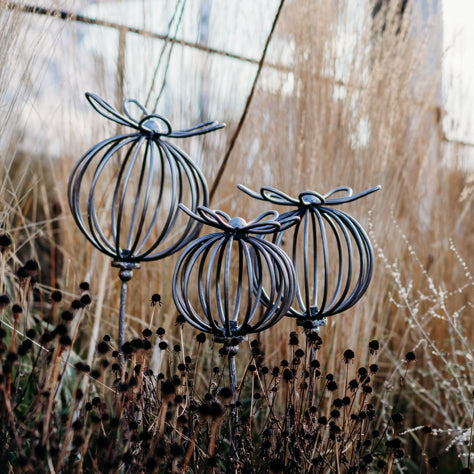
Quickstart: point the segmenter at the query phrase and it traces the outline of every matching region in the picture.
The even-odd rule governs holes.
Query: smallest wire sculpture
[[[288,252],[294,265],[297,276],[296,298],[288,312],[289,316],[297,318],[297,323],[310,332],[326,324],[326,317],[345,311],[358,302],[368,288],[373,272],[373,249],[367,234],[359,223],[347,213],[333,207],[357,200],[380,189],[380,185],[354,195],[350,187],[338,187],[323,195],[314,191],[304,191],[294,198],[274,188],[262,187],[259,194],[242,185],[237,186],[251,197],[278,205],[291,206],[293,209],[280,215],[278,221],[299,217],[292,225],[268,235],[277,246],[288,246]],[[342,192],[346,194],[338,197],[333,196]],[[331,257],[334,253],[337,257],[335,262]]]
[[[123,102],[123,114],[95,94],[86,93],[86,97],[92,107],[102,116],[122,126],[128,127],[132,131],[108,138],[95,145],[82,156],[72,171],[68,185],[68,200],[73,217],[80,230],[95,248],[113,259],[112,265],[120,269],[119,276],[122,282],[119,318],[119,348],[121,352],[124,339],[124,320],[127,285],[133,274],[133,270],[139,268],[141,262],[162,259],[185,247],[199,232],[201,224],[179,212],[179,204],[184,203],[194,210],[200,205],[208,205],[208,187],[202,172],[186,153],[166,140],[183,138],[205,134],[226,126],[216,121],[201,123],[185,130],[173,131],[169,120],[157,114],[151,114],[136,100],[128,99]],[[131,107],[139,110],[140,117],[133,117]]]
[[[222,211],[214,210],[199,206],[195,214],[181,205],[180,207],[190,216],[202,223],[217,228],[218,232],[207,234],[196,239],[185,248],[178,261],[174,272],[172,288],[174,301],[178,310],[191,325],[204,332],[212,334],[215,342],[223,343],[229,350],[229,374],[231,388],[234,394],[236,387],[235,358],[239,343],[245,340],[248,334],[263,331],[278,322],[288,311],[295,296],[296,288],[296,277],[292,263],[283,250],[259,236],[285,229],[299,218],[290,218],[282,222],[277,221],[278,213],[274,211],[269,211],[248,222],[239,217],[232,218]]]

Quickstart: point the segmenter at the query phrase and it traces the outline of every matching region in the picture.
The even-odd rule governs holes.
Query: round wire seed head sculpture
[[[323,195],[313,191],[304,191],[294,198],[276,189],[269,187],[262,187],[259,194],[239,184],[239,189],[257,199],[280,205],[291,206],[293,209],[280,215],[277,219],[282,222],[295,217],[299,217],[291,226],[276,231],[270,238],[276,245],[286,247],[296,270],[297,280],[296,298],[288,312],[289,316],[297,318],[299,324],[309,329],[324,325],[326,317],[345,311],[358,302],[368,288],[373,272],[373,249],[367,234],[359,223],[347,213],[333,207],[356,200],[378,190],[380,185],[355,195],[350,187],[338,187]],[[340,192],[345,195],[336,197]]]
[[[182,220],[186,217],[179,212],[178,204],[182,202],[194,211],[198,205],[207,205],[208,195],[206,180],[197,166],[180,148],[165,140],[169,138],[184,138],[207,133],[222,128],[224,124],[216,122],[206,122],[181,131],[174,131],[166,118],[156,114],[150,114],[137,101],[129,99],[123,102],[123,115],[98,96],[87,92],[86,99],[100,115],[118,124],[132,129],[129,133],[121,134],[101,141],[84,154],[76,165],[69,179],[68,190],[69,204],[76,223],[89,241],[99,250],[114,259],[117,266],[129,264],[136,267],[140,262],[162,259],[181,249],[195,237],[200,229],[200,223],[190,219]],[[142,115],[139,119],[131,116],[130,106],[137,108]]]
[[[218,232],[208,234],[200,237],[187,246],[180,257],[176,267],[173,279],[173,297],[178,310],[195,328],[214,335],[215,340],[234,347],[245,338],[247,334],[265,330],[280,320],[289,310],[296,292],[296,277],[292,263],[283,250],[259,236],[284,229],[286,225],[290,225],[298,218],[287,220],[284,225],[276,220],[278,214],[274,211],[265,212],[249,223],[239,217],[232,218],[222,211],[210,209],[200,206],[195,214],[181,206],[189,215],[198,221],[218,229]],[[193,305],[192,294],[198,296]],[[265,302],[262,298],[265,293]]]

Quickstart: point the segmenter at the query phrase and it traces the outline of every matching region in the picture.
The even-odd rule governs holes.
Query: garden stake
[[[236,364],[235,359],[239,344],[247,339],[247,334],[263,331],[277,322],[287,313],[295,296],[296,288],[296,274],[289,258],[278,246],[259,238],[260,235],[285,228],[293,223],[298,217],[279,222],[275,218],[279,215],[274,211],[265,212],[249,223],[239,217],[232,218],[223,212],[199,206],[196,214],[181,206],[188,215],[202,223],[216,228],[220,231],[199,237],[185,248],[176,265],[172,286],[174,302],[181,315],[193,326],[201,331],[212,334],[215,342],[223,344],[227,351],[229,370],[229,382],[235,403],[237,394]],[[231,412],[231,443],[235,454],[235,429],[237,418],[237,411],[233,402]],[[195,308],[191,301],[191,293],[199,296],[199,307]]]
[[[127,284],[142,262],[162,259],[178,251],[188,244],[199,232],[201,224],[179,212],[179,204],[184,203],[194,211],[199,205],[208,203],[208,190],[206,181],[200,170],[182,150],[164,139],[171,138],[184,138],[204,134],[225,127],[221,122],[206,122],[181,131],[173,131],[170,122],[158,114],[149,114],[143,106],[135,100],[128,99],[123,102],[123,115],[97,95],[86,93],[87,100],[100,115],[122,126],[130,127],[133,131],[106,139],[95,145],[83,155],[72,171],[68,185],[68,200],[75,222],[93,246],[113,259],[112,265],[120,269],[119,276],[122,283],[119,313],[119,349],[123,363],[122,348],[124,341]],[[133,117],[129,107],[137,109],[141,117]],[[103,215],[103,208],[111,210],[108,216]],[[171,234],[177,228],[183,229],[178,233]]]

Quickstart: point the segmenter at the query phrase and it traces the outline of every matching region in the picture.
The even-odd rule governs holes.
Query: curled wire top
[[[85,95],[88,101],[97,112],[104,117],[118,124],[125,126],[130,127],[147,136],[151,135],[155,138],[161,136],[165,136],[171,138],[182,138],[205,134],[225,127],[225,124],[217,121],[207,121],[183,130],[173,131],[170,122],[163,116],[156,114],[150,114],[139,102],[134,99],[125,99],[122,106],[124,113],[122,114],[103,99],[95,94],[87,92]],[[129,112],[129,104],[134,104],[143,114],[141,118],[136,118]]]
[[[237,234],[261,234],[263,235],[283,230],[295,224],[300,219],[297,216],[286,219],[282,221],[278,221],[279,214],[273,210],[262,213],[256,218],[248,222],[240,217],[231,217],[223,211],[217,210],[212,210],[204,206],[197,206],[197,213],[191,212],[185,205],[181,204],[178,206],[191,217],[203,224],[214,227],[226,233]]]
[[[260,194],[240,184],[239,183],[238,188],[253,198],[279,205],[296,206],[300,207],[317,206],[331,206],[343,204],[357,200],[381,189],[380,184],[374,187],[354,195],[352,188],[343,186],[335,188],[325,194],[321,194],[315,191],[304,191],[299,194],[297,198],[292,197],[285,193],[275,188],[265,186],[260,189]],[[343,196],[330,198],[334,195],[340,193],[346,193]]]

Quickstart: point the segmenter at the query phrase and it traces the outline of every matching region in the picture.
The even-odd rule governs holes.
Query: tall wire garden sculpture
[[[72,171],[68,185],[68,200],[75,221],[79,228],[95,248],[113,259],[112,265],[120,269],[119,274],[122,283],[119,319],[119,347],[121,351],[124,340],[124,324],[127,284],[142,262],[162,259],[180,250],[196,237],[201,227],[201,222],[189,218],[178,209],[181,202],[194,211],[200,205],[208,205],[208,187],[203,174],[187,154],[167,140],[185,138],[208,133],[223,128],[224,124],[215,121],[202,123],[184,130],[173,131],[169,120],[157,114],[151,114],[136,100],[128,99],[123,102],[123,114],[95,94],[86,93],[87,100],[100,115],[120,125],[131,128],[131,132],[117,135],[106,139],[95,145],[82,156]],[[138,110],[140,117],[133,117],[131,108]]]

